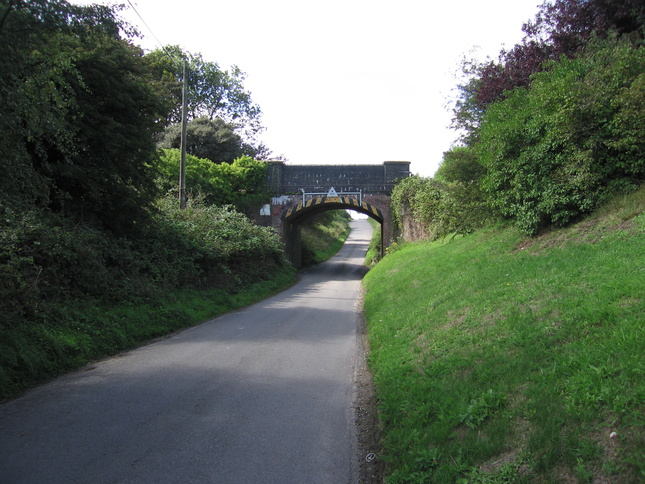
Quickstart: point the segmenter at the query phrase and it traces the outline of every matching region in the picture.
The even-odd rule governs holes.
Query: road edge
[[[357,348],[354,369],[354,394],[353,403],[355,462],[359,469],[355,469],[354,475],[360,484],[380,484],[384,483],[385,463],[379,458],[382,454],[381,437],[381,428],[377,408],[377,399],[372,375],[368,363],[369,347],[368,332],[363,312],[364,289],[361,287],[359,295],[357,310],[357,328],[356,332]]]

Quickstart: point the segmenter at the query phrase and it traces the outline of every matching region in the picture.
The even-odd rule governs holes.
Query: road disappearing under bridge
[[[358,481],[353,408],[354,374],[357,357],[360,280],[365,272],[363,261],[371,235],[371,227],[366,220],[352,221],[352,232],[340,252],[328,262],[302,272],[300,282],[288,290],[251,307],[221,317],[169,337],[54,380],[0,406],[0,483],[89,482],[96,484],[121,482],[136,483],[345,483]]]

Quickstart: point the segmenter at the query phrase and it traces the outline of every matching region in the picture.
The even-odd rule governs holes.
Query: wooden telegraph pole
[[[182,109],[181,132],[181,147],[180,145],[181,152],[180,163],[179,186],[179,199],[180,209],[185,209],[186,205],[186,135],[187,113],[187,71],[186,60],[184,57],[183,68],[182,97]]]

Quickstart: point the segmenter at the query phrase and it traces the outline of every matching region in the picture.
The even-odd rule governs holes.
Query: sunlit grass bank
[[[366,295],[364,307],[372,352],[370,359],[377,389],[389,483],[520,482],[645,482],[645,190],[641,190],[577,225],[529,240],[513,229],[491,228],[466,237],[432,243],[410,243],[384,258],[365,278]]]
[[[169,291],[163,296],[117,305],[94,305],[87,301],[82,301],[75,305],[58,306],[50,312],[50,317],[39,324],[27,323],[11,328],[0,327],[0,399],[11,397],[41,381],[82,366],[94,360],[113,355],[148,342],[152,339],[192,326],[230,311],[253,304],[291,285],[295,280],[295,270],[286,265],[267,276],[266,280],[234,289],[188,290]]]
[[[368,250],[365,257],[365,264],[370,267],[377,263],[381,257],[381,225],[372,218],[368,218],[368,222],[369,222],[373,229],[372,237],[370,243]]]

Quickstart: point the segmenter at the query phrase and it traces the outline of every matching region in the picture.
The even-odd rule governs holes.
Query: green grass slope
[[[315,265],[328,260],[338,252],[343,245],[350,232],[349,223],[352,219],[346,211],[336,210],[334,211],[326,212],[312,219],[301,226],[302,256],[302,266],[305,267]]]
[[[371,348],[370,362],[377,390],[388,483],[615,482],[645,482],[645,189],[615,201],[608,207],[574,226],[527,240],[514,229],[496,227],[450,241],[407,244],[384,259],[365,276],[365,311]]]
[[[184,289],[169,290],[165,295],[128,303],[94,305],[90,300],[81,300],[73,305],[59,305],[51,310],[48,318],[37,324],[27,322],[10,328],[0,326],[0,401],[13,397],[39,383],[102,358],[112,356],[121,352],[226,313],[249,305],[266,298],[293,284],[296,272],[287,264],[271,274],[264,280],[236,288],[218,288],[206,290]]]

